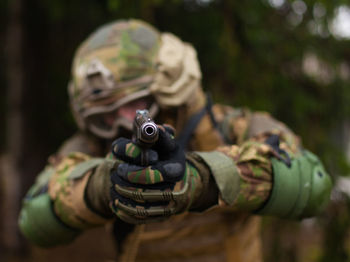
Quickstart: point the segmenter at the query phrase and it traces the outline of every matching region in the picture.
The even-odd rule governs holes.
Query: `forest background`
[[[44,166],[49,155],[54,153],[62,142],[77,129],[69,109],[67,90],[72,57],[76,48],[89,34],[99,26],[117,19],[140,18],[152,24],[160,30],[174,33],[184,40],[193,44],[197,50],[203,73],[203,85],[216,102],[268,112],[291,127],[303,140],[304,146],[319,155],[335,181],[350,176],[350,87],[350,7],[347,0],[332,1],[320,0],[262,0],[254,1],[210,0],[150,0],[146,1],[128,0],[50,0],[1,0],[0,5],[0,212],[0,261],[61,261],[65,258],[72,258],[72,249],[79,259],[88,253],[89,261],[102,261],[86,245],[95,246],[88,238],[81,240],[83,244],[51,250],[43,250],[33,247],[22,238],[17,227],[17,218],[21,200],[39,172]],[[263,234],[264,240],[264,255],[267,261],[350,261],[350,218],[349,201],[346,194],[333,194],[333,203],[325,213],[316,218],[297,222],[268,218],[264,220]]]

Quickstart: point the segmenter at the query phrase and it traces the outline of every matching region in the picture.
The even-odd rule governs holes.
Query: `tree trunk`
[[[22,19],[22,4],[21,0],[13,0],[9,2],[9,17],[6,36],[5,56],[7,65],[6,80],[7,78],[7,94],[6,123],[6,154],[0,158],[0,169],[1,181],[3,186],[2,201],[3,201],[1,213],[3,218],[2,225],[2,237],[1,241],[5,252],[1,252],[2,256],[16,254],[23,246],[17,225],[18,215],[20,207],[21,193],[21,168],[23,146],[23,125],[24,121],[23,94],[23,72],[22,49],[23,40]]]

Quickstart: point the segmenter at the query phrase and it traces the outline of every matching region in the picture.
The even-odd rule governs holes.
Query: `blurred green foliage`
[[[344,152],[344,142],[343,126],[350,118],[350,90],[348,86],[350,77],[350,55],[349,40],[336,38],[331,34],[329,26],[338,7],[349,2],[345,0],[332,1],[322,0],[289,1],[279,0],[240,1],[210,0],[150,0],[146,1],[130,0],[50,0],[22,0],[23,8],[22,21],[25,39],[23,44],[25,67],[25,80],[27,99],[27,117],[36,147],[41,149],[42,157],[54,152],[64,139],[71,135],[75,128],[74,122],[70,114],[66,88],[70,75],[70,66],[74,51],[82,41],[98,26],[116,19],[138,18],[146,20],[162,31],[172,32],[184,40],[193,44],[197,51],[203,73],[203,87],[212,93],[215,101],[235,106],[267,111],[288,125],[301,136],[306,147],[320,155],[333,176],[350,174],[349,164]],[[6,30],[7,8],[8,1],[0,1],[0,47],[2,47]],[[4,123],[6,96],[0,95],[0,144],[5,142]],[[6,85],[4,59],[5,55],[0,53],[0,92],[6,94]]]
[[[332,261],[337,262],[350,261],[349,231],[350,227],[350,199],[348,194],[337,192],[336,195],[337,200],[334,204],[329,206],[327,212],[320,220],[320,225],[323,229],[324,233],[324,238],[323,249],[319,253],[317,261],[324,262]]]
[[[340,76],[339,69],[342,65],[347,69],[350,53],[347,48],[349,40],[339,40],[333,37],[329,30],[328,24],[334,16],[336,8],[347,1],[267,1],[172,0],[168,1],[161,0],[139,1],[105,0],[69,1],[54,0],[50,1],[32,0],[30,4],[25,4],[25,26],[32,43],[28,52],[40,55],[44,60],[39,68],[45,66],[45,71],[36,70],[42,77],[40,85],[46,85],[45,89],[40,90],[48,106],[55,104],[59,110],[53,109],[58,118],[72,125],[68,110],[67,103],[66,87],[69,77],[70,64],[74,51],[81,41],[98,26],[112,20],[132,17],[143,19],[153,24],[162,31],[171,31],[194,45],[197,50],[203,73],[203,86],[213,94],[215,100],[236,106],[268,111],[277,118],[285,122],[303,138],[305,146],[318,153],[334,173],[348,174],[349,169],[339,145],[330,140],[331,134],[339,134],[338,130],[350,114],[348,104],[350,92],[347,86],[348,79]],[[311,55],[322,62],[324,76],[307,75],[303,69],[306,58]],[[70,127],[67,132],[57,131],[58,126],[54,126],[50,129],[58,138],[52,150],[59,144],[59,140],[74,129]],[[49,119],[53,112],[43,112],[39,106],[34,115],[41,114],[40,119]]]

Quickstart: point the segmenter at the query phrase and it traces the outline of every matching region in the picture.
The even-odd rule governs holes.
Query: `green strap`
[[[217,185],[221,194],[223,200],[230,205],[234,202],[239,192],[240,186],[240,180],[239,173],[237,169],[236,165],[232,159],[224,154],[220,152],[216,151],[210,152],[194,152],[200,156],[209,167]]]
[[[50,166],[47,166],[37,177],[35,182],[29,190],[27,194],[27,196],[33,197],[36,195],[40,194],[46,186],[47,186],[50,179],[55,172],[54,168]]]
[[[63,224],[55,215],[52,209],[51,202],[49,195],[46,193],[31,199],[25,199],[23,205],[19,218],[19,226],[23,234],[33,243],[42,247],[50,247],[55,245],[64,244],[71,242],[80,232]]]
[[[86,161],[79,163],[72,171],[69,175],[69,176],[70,179],[74,179],[82,177],[87,172],[93,168],[106,161],[106,159],[102,158],[93,158]]]

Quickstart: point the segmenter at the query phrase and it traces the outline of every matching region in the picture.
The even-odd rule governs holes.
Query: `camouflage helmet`
[[[77,123],[80,128],[91,132],[99,137],[106,138],[115,138],[121,126],[131,130],[132,124],[129,120],[115,117],[112,125],[105,124],[104,118],[106,114],[116,115],[117,110],[124,105],[139,99],[146,99],[148,103],[148,108],[153,118],[160,108],[177,106],[188,103],[193,104],[194,97],[199,97],[201,75],[195,51],[189,44],[184,43],[174,35],[167,33],[162,34],[150,25],[139,20],[129,19],[131,20],[121,20],[102,26],[90,35],[79,47],[74,58],[72,68],[72,79],[69,85],[69,93],[72,110]]]
[[[112,114],[123,105],[130,102],[150,95],[149,86],[152,81],[155,70],[155,62],[160,43],[160,33],[155,29],[149,25],[140,21],[135,20],[121,21],[123,20],[105,25],[98,29],[85,40],[78,49],[73,60],[72,71],[72,79],[69,85],[69,93],[73,114],[79,127],[84,130],[88,130],[98,136],[106,138],[114,138],[120,125],[130,128],[131,122],[121,119],[117,119],[112,126],[106,125],[103,120],[102,115],[107,114]],[[150,111],[156,111],[155,108]]]

